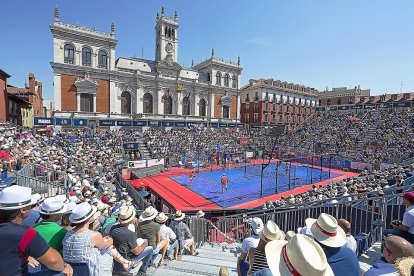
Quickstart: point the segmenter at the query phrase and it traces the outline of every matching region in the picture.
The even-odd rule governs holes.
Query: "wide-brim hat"
[[[164,214],[166,213],[161,212],[157,215],[156,220],[158,223],[163,223],[168,220],[168,217]]]
[[[131,206],[122,206],[120,210],[120,212],[118,218],[119,223],[125,224],[130,222],[131,221],[136,217],[136,213],[135,209]]]
[[[414,268],[414,257],[411,256],[409,257],[398,258],[395,262],[395,266],[396,270],[398,273],[398,275],[405,276],[411,276]]]
[[[37,203],[37,198],[32,196],[31,192],[32,190],[31,188],[19,186],[18,185],[14,185],[4,188],[0,193],[0,210],[14,210],[23,208]]]
[[[154,219],[158,214],[158,212],[154,207],[150,206],[148,206],[140,216],[139,219],[141,221],[146,221]]]
[[[268,220],[265,226],[261,232],[259,233],[259,237],[263,240],[267,242],[269,242],[275,240],[284,240],[285,238],[285,234],[280,229],[276,223],[270,220]]]
[[[67,210],[67,205],[60,200],[60,199],[53,197],[52,197],[44,200],[42,204],[39,207],[39,213],[46,215],[50,215],[59,214],[65,213]]]
[[[313,236],[317,241],[326,246],[335,248],[342,247],[346,242],[346,235],[343,229],[339,227],[337,221],[333,216],[323,213],[321,213],[317,219],[309,218],[305,220],[306,226],[311,232]]]
[[[265,251],[268,266],[274,276],[298,275],[315,276],[333,276],[334,274],[328,263],[323,249],[313,240],[301,234],[296,234],[289,242],[280,240],[272,241],[266,244]]]
[[[97,210],[97,208],[96,207],[91,205],[86,202],[77,205],[72,211],[71,215],[69,216],[69,220],[71,223],[78,224],[83,222],[89,219],[94,215]]]
[[[197,217],[200,218],[204,217],[205,213],[201,210],[199,210],[196,214]]]
[[[184,219],[185,217],[185,213],[181,213],[183,212],[179,210],[177,212],[176,210],[174,221],[180,221]]]

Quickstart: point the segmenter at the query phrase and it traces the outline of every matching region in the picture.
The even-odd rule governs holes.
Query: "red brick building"
[[[8,111],[7,104],[8,100],[7,93],[7,89],[6,91],[7,85],[7,78],[10,78],[11,76],[2,70],[0,68],[0,122],[8,120],[7,119],[7,109]]]
[[[289,83],[271,79],[260,79],[258,80],[250,80],[248,85],[241,88],[241,122],[254,126],[270,126],[276,124],[284,124],[289,131],[297,125],[301,123],[308,117],[314,113],[318,102],[318,92],[316,89],[297,84]]]

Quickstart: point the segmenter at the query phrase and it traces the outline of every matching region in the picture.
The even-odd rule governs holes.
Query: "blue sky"
[[[29,72],[34,73],[38,79],[44,83],[45,98],[53,98],[53,83],[52,72],[49,62],[53,59],[52,40],[49,25],[53,20],[53,7],[58,4],[61,21],[95,27],[100,30],[109,31],[111,21],[115,22],[117,43],[116,56],[140,56],[144,48],[144,58],[153,59],[155,38],[154,30],[156,13],[164,4],[167,15],[173,15],[176,8],[179,18],[179,64],[189,67],[193,58],[196,63],[209,57],[213,47],[217,56],[234,61],[241,55],[242,75],[242,85],[246,84],[250,78],[272,78],[310,86],[324,91],[325,87],[354,86],[360,84],[362,88],[371,88],[372,94],[399,92],[402,86],[402,91],[414,91],[414,15],[414,0],[349,0],[345,1],[299,0],[224,1],[216,0],[174,0],[166,1],[150,0],[88,1],[70,0],[52,1],[48,0],[34,1],[13,0],[3,2],[0,20],[2,37],[0,45],[0,68],[12,75],[9,84],[23,86]]]

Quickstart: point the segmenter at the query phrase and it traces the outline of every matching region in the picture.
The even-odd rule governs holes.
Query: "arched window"
[[[223,106],[223,116],[221,117],[225,118],[229,118],[229,107],[227,106]]]
[[[211,77],[210,73],[207,73],[207,81],[210,82],[211,81]]]
[[[152,114],[153,112],[153,98],[151,94],[149,93],[145,93],[143,97],[143,113],[147,113]]]
[[[101,68],[107,69],[107,65],[108,61],[107,52],[103,50],[100,50],[98,53],[98,67]]]
[[[218,71],[216,74],[216,85],[221,85],[221,72]]]
[[[83,48],[82,49],[82,65],[85,66],[91,66],[92,54],[92,52],[90,48],[89,47],[85,47]]]
[[[183,98],[183,115],[190,115],[190,109],[191,109],[189,97],[187,96]]]
[[[74,46],[70,44],[65,44],[64,49],[64,63],[73,64],[74,64]]]
[[[129,92],[125,91],[121,93],[121,113],[131,114],[131,94]]]
[[[172,114],[172,97],[169,95],[165,97],[164,102],[164,114]]]
[[[202,98],[199,102],[199,116],[204,116],[202,117],[206,116],[206,101],[203,99]]]
[[[237,88],[237,76],[235,75],[233,75],[232,80],[232,88]]]
[[[93,112],[93,96],[92,94],[82,93],[80,95],[80,111],[83,112]]]
[[[226,73],[224,77],[224,86],[229,87],[229,81],[230,77],[228,73]]]

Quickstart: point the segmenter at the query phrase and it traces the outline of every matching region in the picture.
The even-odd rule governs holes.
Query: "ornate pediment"
[[[182,67],[177,63],[173,61],[171,54],[168,54],[163,60],[159,61],[156,67],[157,68],[157,72],[163,74],[161,75],[172,77],[177,77],[180,72],[182,69]]]
[[[91,79],[89,76],[85,76],[84,78],[77,78],[74,83],[74,84],[77,89],[77,93],[81,93],[96,94],[96,92],[99,86],[96,80]]]
[[[231,104],[231,96],[229,95],[223,95],[221,98],[221,105],[224,106],[229,106],[230,108]]]

